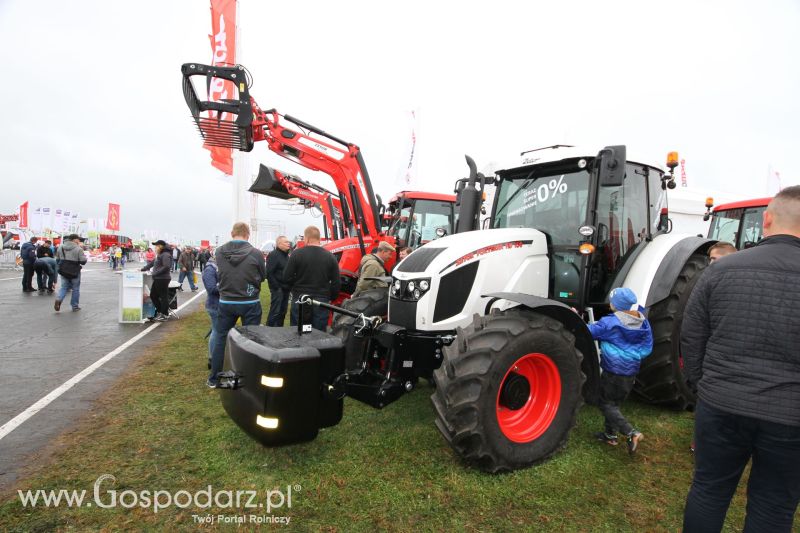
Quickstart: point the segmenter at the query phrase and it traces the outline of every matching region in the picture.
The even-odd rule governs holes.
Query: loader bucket
[[[344,372],[344,351],[341,339],[316,330],[299,336],[296,329],[259,326],[246,326],[231,330],[226,343],[225,373],[237,376],[236,388],[219,390],[224,409],[234,422],[254,439],[266,446],[289,444],[312,440],[316,437],[320,428],[336,425],[341,420],[343,411],[343,394],[331,393],[335,379]]]
[[[255,181],[248,190],[254,193],[285,200],[295,198],[295,196],[289,193],[285,187],[276,179],[275,170],[260,163],[258,176]]]
[[[230,148],[248,152],[252,150],[254,144],[252,123],[253,115],[246,70],[238,65],[233,67],[211,66],[193,63],[188,63],[181,66],[183,78],[183,91],[185,99],[205,145]],[[191,78],[198,76],[205,78],[205,100],[201,99]],[[229,94],[237,97],[215,100],[211,100],[212,88],[221,89],[220,94]]]

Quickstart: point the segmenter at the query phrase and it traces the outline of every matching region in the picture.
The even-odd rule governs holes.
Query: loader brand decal
[[[522,246],[532,244],[532,240],[527,240],[525,241],[512,241],[490,245],[481,248],[468,253],[455,260],[440,271],[440,274],[453,266],[460,266],[475,259],[494,252],[508,249],[521,248]]]
[[[345,154],[342,152],[333,148],[326,146],[311,139],[305,137],[301,137],[299,142],[313,149],[325,154],[334,159],[339,160],[343,159]]]
[[[358,244],[351,244],[353,245],[348,245],[337,248],[333,250],[331,250],[331,253],[337,253],[346,250],[359,248],[361,246]]]

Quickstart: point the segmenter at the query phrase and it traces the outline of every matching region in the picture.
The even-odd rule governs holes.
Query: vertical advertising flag
[[[29,228],[28,215],[28,210],[29,202],[27,201],[19,206],[19,210],[18,227],[21,228]]]
[[[52,209],[49,207],[42,207],[42,228],[44,232],[49,232],[52,228],[52,220],[51,222],[52,214]]]
[[[212,65],[235,65],[236,27],[236,0],[211,0],[212,33],[209,37],[212,50]],[[232,148],[209,146],[204,143],[204,147],[211,152],[212,166],[229,175],[233,175]],[[219,79],[213,79],[209,89],[209,99],[213,101],[236,98],[235,87],[232,82]],[[231,119],[223,114],[222,120]],[[212,116],[215,112],[209,111],[210,116]]]
[[[418,162],[419,156],[418,151],[419,129],[419,108],[411,111],[407,117],[408,123],[408,142],[406,150],[404,154],[403,163],[404,164],[399,179],[401,187],[408,188],[414,188],[417,180],[418,172]]]
[[[61,228],[63,223],[63,209],[56,208],[54,211],[53,224],[52,228],[54,232],[58,233],[62,232]]]
[[[109,230],[115,231],[119,231],[120,217],[120,208],[119,204],[109,203],[108,206],[108,212],[105,227]]]
[[[64,233],[70,233],[71,211],[64,210],[61,225],[58,229],[59,232]]]
[[[43,229],[42,220],[42,208],[40,207],[35,208],[31,217],[30,226],[32,231],[36,233],[41,233]]]

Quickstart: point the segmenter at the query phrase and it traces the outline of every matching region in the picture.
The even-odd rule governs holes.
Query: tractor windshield
[[[568,173],[547,173],[539,174],[535,168],[534,171],[525,171],[503,178],[497,191],[496,210],[493,220],[493,228],[527,227],[537,229],[549,235],[554,245],[577,246],[583,238],[577,229],[585,223],[590,178],[588,170]]]
[[[437,228],[443,228],[447,234],[452,233],[452,229],[455,225],[455,219],[453,203],[444,201],[417,199],[405,199],[397,217],[389,231],[390,235],[397,236],[399,245],[416,248],[437,238],[436,233]]]

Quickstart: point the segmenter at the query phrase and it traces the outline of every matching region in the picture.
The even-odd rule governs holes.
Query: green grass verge
[[[212,486],[212,491],[256,490],[260,502],[266,501],[266,491],[294,486],[292,507],[272,510],[274,515],[291,517],[287,530],[306,531],[679,531],[693,464],[688,450],[693,424],[692,414],[668,412],[628,401],[622,410],[647,436],[637,457],[630,459],[623,444],[615,448],[593,441],[591,434],[601,428],[602,418],[595,408],[583,407],[567,448],[542,465],[505,475],[490,476],[461,465],[435,428],[427,384],[379,412],[347,398],[343,422],[322,432],[313,443],[264,449],[238,429],[224,412],[215,391],[205,388],[207,315],[200,311],[168,326],[173,331],[105,395],[97,410],[59,440],[59,450],[0,502],[0,531],[191,530],[199,527],[192,515],[265,515],[264,509],[173,507],[154,513],[152,508],[49,507],[23,507],[15,489],[87,490],[87,501],[93,501],[92,488],[102,474],[112,474],[117,481],[102,484],[102,502],[109,503],[108,490],[196,492]],[[729,511],[726,531],[742,530],[744,499],[740,489]],[[216,523],[211,528],[228,529],[229,525]],[[245,524],[242,530],[258,529],[257,525]]]

